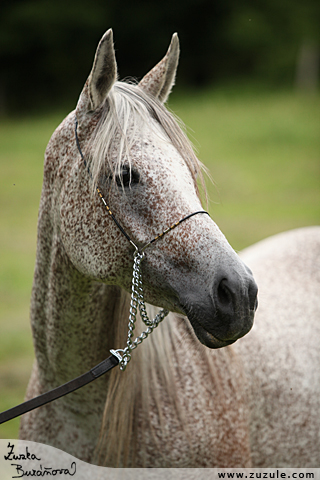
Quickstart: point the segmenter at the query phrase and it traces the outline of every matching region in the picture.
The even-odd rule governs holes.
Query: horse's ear
[[[102,105],[117,78],[117,67],[113,42],[113,34],[112,29],[109,29],[103,36],[99,43],[96,52],[92,69],[85,86],[80,97],[78,108],[80,103],[83,105],[83,99],[87,104],[87,111],[94,111]]]
[[[165,103],[170,93],[175,81],[176,72],[178,64],[180,51],[178,35],[175,33],[172,38],[171,43],[166,55],[150,72],[146,74],[140,82],[138,86],[151,95],[159,99],[163,103]]]

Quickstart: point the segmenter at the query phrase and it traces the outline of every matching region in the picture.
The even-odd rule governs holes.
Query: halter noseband
[[[131,351],[137,347],[160,323],[164,318],[168,315],[169,311],[164,309],[160,311],[152,321],[148,317],[143,296],[143,291],[141,267],[141,262],[144,257],[146,248],[161,238],[166,234],[188,219],[198,214],[205,214],[210,215],[205,211],[197,211],[187,215],[180,220],[174,223],[161,233],[148,242],[140,249],[133,241],[115,217],[112,212],[102,194],[98,185],[96,191],[104,206],[114,222],[121,232],[136,250],[133,255],[134,259],[131,296],[127,345],[124,349],[110,350],[111,353],[116,356],[119,360],[121,370],[125,369],[127,364],[131,358]],[[143,321],[148,327],[144,332],[133,341],[131,340],[135,324],[137,309],[139,309],[140,315]],[[92,174],[81,149],[77,131],[78,127],[78,122],[75,116],[75,137],[78,150],[89,175],[92,180]],[[121,356],[120,351],[123,355]]]

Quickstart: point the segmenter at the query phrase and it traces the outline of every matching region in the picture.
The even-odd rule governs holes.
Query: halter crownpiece
[[[111,353],[118,358],[121,370],[124,370],[131,358],[131,352],[146,339],[151,332],[161,323],[164,318],[168,315],[169,311],[164,309],[159,312],[152,321],[147,314],[144,300],[141,267],[141,263],[145,255],[144,250],[186,220],[197,214],[205,214],[210,215],[205,211],[197,211],[187,215],[180,220],[174,223],[161,233],[148,242],[140,249],[133,241],[117,220],[113,214],[102,194],[98,185],[96,188],[97,193],[108,213],[119,229],[135,249],[133,256],[134,259],[129,319],[127,345],[124,349],[110,350]],[[148,328],[139,336],[132,342],[133,332],[135,326],[136,316],[138,308],[142,320]],[[78,150],[91,179],[92,174],[81,149],[77,131],[78,122],[75,116],[75,137]]]

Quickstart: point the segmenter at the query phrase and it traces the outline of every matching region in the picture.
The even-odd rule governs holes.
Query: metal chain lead
[[[131,358],[131,352],[141,344],[163,320],[167,316],[169,311],[164,309],[159,312],[158,313],[153,320],[150,320],[147,314],[144,300],[142,283],[141,262],[144,257],[144,252],[140,253],[137,248],[134,254],[133,272],[129,318],[128,327],[128,332],[127,345],[124,349],[110,350],[112,354],[116,355],[119,360],[120,370],[124,371]],[[132,340],[134,333],[136,318],[138,308],[142,320],[148,328],[144,331],[133,341]],[[122,357],[120,353],[120,352],[122,352]]]

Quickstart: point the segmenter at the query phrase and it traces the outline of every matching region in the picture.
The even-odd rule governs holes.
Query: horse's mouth
[[[186,305],[181,305],[183,312],[187,317],[190,322],[196,336],[201,343],[209,348],[214,349],[221,348],[229,345],[235,342],[238,338],[228,339],[224,340],[219,338],[202,325],[194,311],[189,307],[185,304]]]
[[[214,349],[221,348],[232,344],[249,332],[252,327],[254,318],[254,310],[251,309],[254,300],[256,301],[256,296],[253,294],[251,300],[248,295],[231,295],[229,290],[227,296],[217,294],[215,299],[208,295],[201,297],[198,292],[194,291],[186,295],[179,297],[180,305],[190,322],[195,334],[201,343],[209,348]]]
[[[187,315],[190,322],[197,337],[201,343],[209,348],[214,349],[221,348],[229,345],[235,342],[237,338],[230,340],[222,340],[218,338],[202,326],[191,314]]]

